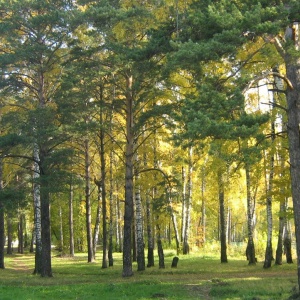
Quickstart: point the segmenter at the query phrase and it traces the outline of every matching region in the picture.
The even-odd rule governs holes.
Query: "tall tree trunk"
[[[109,219],[109,237],[108,254],[108,258],[109,266],[113,266],[113,237],[114,231],[113,227],[114,211],[113,206],[114,208],[113,198],[114,200],[113,194],[113,190],[114,186],[113,181],[113,152],[111,149],[110,153],[110,157],[109,174],[110,178],[109,179],[110,183],[109,196],[109,212],[110,210]]]
[[[0,269],[5,269],[4,256],[5,238],[5,234],[4,227],[5,223],[4,206],[1,200],[0,201]],[[4,190],[3,189],[3,160],[0,156],[0,191]]]
[[[284,223],[284,219],[283,215],[285,212],[285,208],[284,210],[285,205],[285,201],[283,200],[280,201],[279,222],[278,237],[276,252],[275,263],[277,265],[282,265],[283,244],[283,237]]]
[[[73,184],[71,181],[70,185],[69,196],[69,236],[70,234],[69,246],[70,250],[69,253],[71,257],[74,257],[75,253],[74,247],[75,249],[74,242],[74,223],[73,218],[74,220],[73,211],[73,203],[74,197]]]
[[[117,195],[116,204],[116,216],[117,214],[116,223],[116,243],[118,252],[122,252],[123,250],[123,237],[122,232],[123,234],[121,223],[121,217],[120,200],[118,196]],[[118,190],[119,186],[117,183],[116,190]]]
[[[123,271],[122,273],[123,277],[128,277],[133,275],[132,266],[132,256],[131,252],[132,248],[132,232],[133,210],[133,166],[134,144],[133,112],[133,106],[132,83],[132,76],[127,76],[127,84],[126,107],[126,141],[125,164],[125,202],[124,225],[123,248]]]
[[[290,166],[291,188],[293,202],[294,216],[297,255],[298,289],[300,289],[300,183],[300,136],[299,132],[300,110],[300,61],[299,56],[294,54],[295,50],[299,51],[300,47],[299,30],[299,22],[294,22],[292,25],[294,33],[293,40],[294,45],[291,43],[289,47],[293,47],[292,51],[285,51],[279,41],[280,40],[275,40],[275,45],[284,58],[286,69],[286,76],[288,80],[286,93],[287,103],[287,127],[289,147]]]
[[[95,177],[94,181],[97,186],[97,208],[95,225],[93,235],[93,258],[96,259],[96,253],[98,242],[100,230],[101,214],[101,180],[98,181]]]
[[[62,208],[60,204],[59,208],[59,212],[60,226],[60,250],[62,255],[64,255],[64,241],[63,226]]]
[[[218,190],[219,196],[219,203],[220,223],[220,233],[221,253],[221,263],[226,263],[228,262],[227,258],[227,254],[226,233],[226,223],[225,202],[224,186],[223,177],[223,173],[221,169],[219,169],[218,174],[218,186],[219,192]]]
[[[266,183],[267,187],[266,192],[266,199],[267,221],[267,242],[265,254],[264,268],[270,268],[272,263],[273,258],[272,239],[273,228],[272,207],[272,195],[273,189],[274,167],[274,156],[273,151],[274,151],[275,129],[275,124],[273,121],[271,124],[271,141],[272,141],[270,157],[269,176],[268,180],[266,177]]]
[[[267,242],[265,254],[264,268],[270,268],[273,259],[272,238],[273,223],[272,220],[272,194],[271,196],[272,191],[274,172],[274,156],[275,155],[271,154],[270,169],[268,186],[267,191],[266,207],[267,209]]]
[[[164,253],[161,238],[161,230],[158,220],[159,222],[159,218],[157,215],[156,220],[157,225],[156,223],[157,240],[157,245],[159,261],[159,268],[165,268],[164,257]]]
[[[286,211],[286,197],[283,196],[283,197],[280,201],[279,222],[277,247],[276,252],[275,263],[276,265],[280,265],[282,264],[283,246],[283,238],[285,222],[286,215],[285,217]],[[281,163],[280,169],[281,177],[282,178],[286,177],[285,176],[285,160],[281,154],[279,154],[279,160]],[[280,190],[281,194],[284,195],[285,193],[285,189],[283,186]]]
[[[148,243],[147,260],[147,267],[151,267],[154,266],[154,245],[152,227],[152,221],[151,204],[149,194],[148,196],[148,192],[146,195],[146,209],[147,227],[147,239]]]
[[[89,144],[89,140],[86,139],[84,142],[85,160],[85,197],[86,217],[86,226],[87,238],[88,258],[88,262],[92,262],[94,261],[93,248],[93,238],[92,234],[91,217],[91,210],[90,189],[90,165]]]
[[[183,254],[189,254],[190,249],[189,242],[190,227],[191,217],[192,197],[192,176],[193,170],[192,147],[190,147],[188,157],[189,155],[188,164],[188,168],[187,189],[187,195],[185,200],[186,208],[185,226],[183,240]]]
[[[50,199],[48,183],[49,178],[45,175],[42,170],[41,175],[41,227],[42,233],[41,237],[42,245],[42,260],[41,277],[52,277],[51,254],[51,236],[50,213]]]
[[[206,240],[206,211],[205,192],[206,187],[205,180],[205,166],[202,166],[201,183],[201,198],[202,202],[201,207],[201,220],[200,224],[201,228],[201,244],[204,244]]]
[[[11,213],[8,213],[7,216],[7,254],[13,254],[12,244],[13,240],[12,233],[13,235],[12,221],[12,217]]]
[[[23,213],[21,212],[19,212],[18,229],[18,253],[23,254],[24,254],[24,236],[23,225],[24,227],[23,220]]]
[[[101,104],[100,121],[101,126],[100,133],[100,150],[101,172],[101,187],[102,209],[102,221],[103,237],[102,268],[107,268],[107,214],[106,193],[106,188],[105,184],[106,180],[106,170],[105,149],[105,144],[104,142],[105,134],[102,124],[103,126],[103,115],[102,106]],[[101,88],[101,101],[103,104],[103,88]]]
[[[179,255],[180,249],[180,239],[179,232],[177,224],[176,216],[174,211],[172,207],[173,207],[172,202],[172,191],[170,186],[167,192],[168,196],[168,202],[169,210],[171,214],[171,216],[174,232],[175,236],[176,248],[177,255]]]
[[[249,166],[246,164],[245,168],[246,174],[246,179],[247,199],[247,219],[248,237],[248,241],[246,251],[247,260],[249,261],[249,265],[254,264],[256,264],[255,250],[254,241],[254,226],[255,206],[255,196],[252,197],[251,192],[251,187],[250,170]]]
[[[184,239],[185,230],[186,222],[186,171],[184,166],[182,166],[182,204],[181,221],[181,240],[183,243]]]
[[[284,252],[286,256],[286,261],[288,264],[292,264],[293,263],[292,254],[292,240],[291,235],[290,222],[287,218],[285,215],[285,217],[284,224],[285,222],[284,229],[284,242],[283,240],[284,248]]]
[[[42,239],[41,237],[42,235],[41,230],[42,232],[41,223],[41,210],[40,187],[40,173],[39,160],[40,162],[39,153],[39,149],[37,145],[38,144],[34,144],[33,157],[34,157],[33,176],[33,194],[34,216],[34,225],[35,245],[36,243],[35,250],[35,268],[33,273],[36,274],[41,274],[42,262]]]
[[[135,181],[136,179],[135,186],[135,203],[136,211],[135,209],[136,223],[136,233],[137,255],[137,259],[138,271],[144,271],[145,269],[145,258],[144,247],[143,226],[142,204],[141,198],[140,187],[138,180],[139,182],[139,171],[138,166],[139,164],[137,156],[136,159],[136,168]]]

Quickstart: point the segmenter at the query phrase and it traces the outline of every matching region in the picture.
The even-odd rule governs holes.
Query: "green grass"
[[[52,262],[54,278],[43,278],[32,274],[34,263],[34,258],[32,254],[5,256],[6,269],[0,271],[0,300],[16,299],[20,300],[53,299],[61,300],[70,299],[80,299],[85,300],[94,299],[109,300],[120,299],[133,300],[168,299],[172,300],[187,299],[247,299],[252,300],[273,299],[288,299],[292,294],[297,284],[296,265],[271,266],[272,268],[265,270],[261,261],[254,266],[249,266],[243,258],[229,258],[229,263],[221,264],[218,258],[214,256],[189,255],[185,256],[181,255],[177,269],[170,268],[174,253],[166,251],[165,270],[157,267],[149,268],[142,272],[135,271],[133,276],[129,278],[122,278],[122,259],[121,254],[114,254],[114,266],[106,269],[101,269],[101,253],[97,262],[88,264],[86,254],[77,254],[75,258],[61,258],[54,255]]]

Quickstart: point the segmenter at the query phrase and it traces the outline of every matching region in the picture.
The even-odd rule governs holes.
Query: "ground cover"
[[[99,253],[97,262],[88,264],[86,254],[76,254],[75,258],[63,257],[53,254],[53,278],[43,278],[32,274],[34,263],[34,256],[30,254],[5,256],[6,269],[0,271],[0,300],[7,300],[16,299],[20,300],[59,299],[79,299],[86,300],[95,299],[132,300],[136,299],[141,300],[159,299],[163,300],[196,299],[245,299],[249,300],[278,299],[287,299],[292,296],[297,285],[296,265],[283,264],[282,266],[273,266],[269,269],[263,269],[263,263],[259,262],[254,266],[248,266],[247,261],[242,257],[235,257],[229,258],[229,263],[221,264],[217,256],[205,256],[198,254],[179,256],[178,269],[171,268],[171,263],[174,252],[168,251],[165,259],[166,269],[160,269],[156,266],[152,268],[148,268],[142,272],[135,271],[134,276],[127,278],[122,278],[122,254],[114,254],[114,266],[106,269],[101,269],[101,254]]]

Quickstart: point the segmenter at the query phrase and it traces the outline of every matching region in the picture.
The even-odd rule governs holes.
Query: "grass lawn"
[[[34,266],[34,258],[32,254],[5,256],[5,263],[6,269],[0,269],[0,300],[9,300],[13,299],[24,300],[49,299],[53,300],[80,299],[84,300],[95,299],[108,300],[134,299],[145,300],[156,299],[160,300],[199,299],[242,299],[257,300],[268,299],[272,300],[279,299],[288,299],[293,293],[297,284],[296,264],[289,265],[275,266],[267,270],[263,269],[263,263],[259,262],[254,266],[249,266],[244,258],[229,257],[229,263],[221,264],[218,257],[196,254],[184,256],[180,255],[177,269],[171,268],[171,262],[174,254],[170,251],[165,253],[166,269],[160,269],[156,266],[152,268],[148,268],[142,272],[135,271],[133,276],[129,278],[122,278],[122,254],[114,254],[114,266],[106,269],[101,269],[101,254],[98,255],[98,262],[88,264],[86,254],[76,254],[75,258],[64,258],[53,256],[52,264],[53,268],[53,278],[43,278],[32,274]]]

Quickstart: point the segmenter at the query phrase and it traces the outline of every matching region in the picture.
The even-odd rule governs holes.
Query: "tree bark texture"
[[[245,169],[246,173],[246,179],[247,199],[247,219],[248,237],[248,241],[246,251],[247,260],[249,261],[249,265],[254,264],[256,264],[255,248],[254,241],[254,226],[255,206],[254,196],[252,198],[250,186],[251,187],[250,169],[247,163]]]
[[[95,182],[97,186],[97,208],[95,225],[93,235],[93,258],[96,259],[96,253],[98,242],[100,230],[101,214],[101,180],[99,181],[98,182],[95,178]]]
[[[221,263],[226,263],[228,262],[227,255],[226,233],[226,222],[225,203],[224,184],[223,179],[223,175],[221,170],[219,170],[218,173],[218,179],[219,199],[219,203],[220,223],[220,233],[221,253]]]
[[[91,210],[90,189],[90,165],[89,144],[89,140],[85,140],[84,142],[85,162],[85,198],[86,218],[86,224],[87,238],[88,258],[88,262],[92,262],[94,261],[93,248],[93,240],[91,222]]]
[[[108,257],[109,267],[113,266],[113,236],[114,232],[113,223],[114,217],[117,217],[114,214],[114,202],[113,191],[114,187],[113,178],[113,152],[111,149],[110,154],[109,174],[110,178],[109,179],[110,182],[109,197],[109,213],[110,211],[109,218],[109,233],[108,252]]]
[[[42,171],[41,176],[41,183],[42,181],[41,190],[41,228],[42,232],[41,236],[42,246],[42,260],[41,277],[53,277],[52,271],[51,260],[51,235],[50,212],[50,199],[49,190],[46,177],[44,180],[45,173],[44,175]]]
[[[41,234],[42,236],[41,229],[41,210],[40,187],[40,173],[39,160],[40,162],[39,153],[39,149],[37,144],[34,144],[33,157],[34,157],[33,176],[33,194],[34,216],[34,224],[35,244],[36,242],[35,251],[35,268],[33,273],[36,274],[41,274],[42,258],[42,241]]]
[[[289,146],[290,167],[291,185],[293,204],[294,212],[295,234],[296,240],[298,275],[298,287],[300,290],[300,136],[299,132],[300,110],[300,59],[291,55],[286,53],[285,57],[286,71],[286,75],[292,85],[287,86],[286,96],[287,94],[287,113],[288,119],[287,126]],[[299,23],[294,23],[295,37],[295,47],[298,52],[299,50]]]
[[[188,157],[189,155],[188,164],[187,187],[187,193],[185,201],[185,207],[186,205],[185,213],[186,211],[185,223],[183,239],[183,254],[189,254],[190,249],[189,242],[190,228],[191,218],[192,198],[192,176],[193,170],[192,151],[192,147],[191,149],[190,147]]]
[[[153,239],[152,222],[152,218],[151,207],[150,198],[147,192],[146,197],[146,209],[147,227],[147,240],[148,242],[147,267],[153,267],[154,265],[154,244]]]
[[[270,167],[269,176],[267,184],[266,206],[267,214],[267,243],[266,247],[264,264],[263,268],[270,268],[272,263],[273,258],[272,239],[273,228],[272,207],[272,195],[273,189],[274,167],[274,155],[275,154],[271,153],[270,162]],[[272,123],[272,144],[274,143],[275,135],[275,125],[276,124]]]
[[[7,254],[13,254],[12,243],[13,239],[12,234],[13,234],[12,229],[13,231],[12,224],[12,219],[11,221],[12,217],[11,214],[8,213],[7,216],[7,223],[6,221],[7,225]]]
[[[24,229],[23,231],[24,226],[23,222],[24,216],[22,212],[19,212],[19,214],[18,219],[19,217],[18,226],[18,253],[20,254],[24,254]]]
[[[144,271],[145,269],[145,259],[144,248],[143,227],[142,204],[139,184],[136,184],[135,193],[136,216],[136,233],[137,253],[137,259],[138,271]],[[138,176],[136,176],[136,180],[138,180]]]
[[[74,240],[74,222],[73,207],[74,193],[73,188],[73,184],[71,181],[70,186],[70,188],[69,193],[70,191],[69,198],[69,233],[70,237],[69,244],[70,249],[69,253],[71,257],[74,257],[75,253]]]
[[[5,238],[5,233],[4,229],[5,223],[4,206],[1,200],[0,202],[0,269],[4,269],[5,268],[4,257]],[[3,188],[3,161],[1,157],[0,159],[0,190],[4,189]]]
[[[133,115],[133,106],[132,83],[132,77],[128,75],[127,80],[127,89],[128,89],[126,97],[126,140],[125,163],[125,199],[124,224],[123,247],[123,271],[122,273],[123,277],[128,277],[133,275],[132,266],[132,256],[131,252],[132,248],[132,233],[133,211],[133,165],[134,143]]]
[[[285,202],[283,198],[280,203],[279,222],[278,234],[277,249],[276,247],[275,264],[278,265],[282,265],[283,246],[283,238],[284,222],[284,218],[283,216],[285,212]]]

